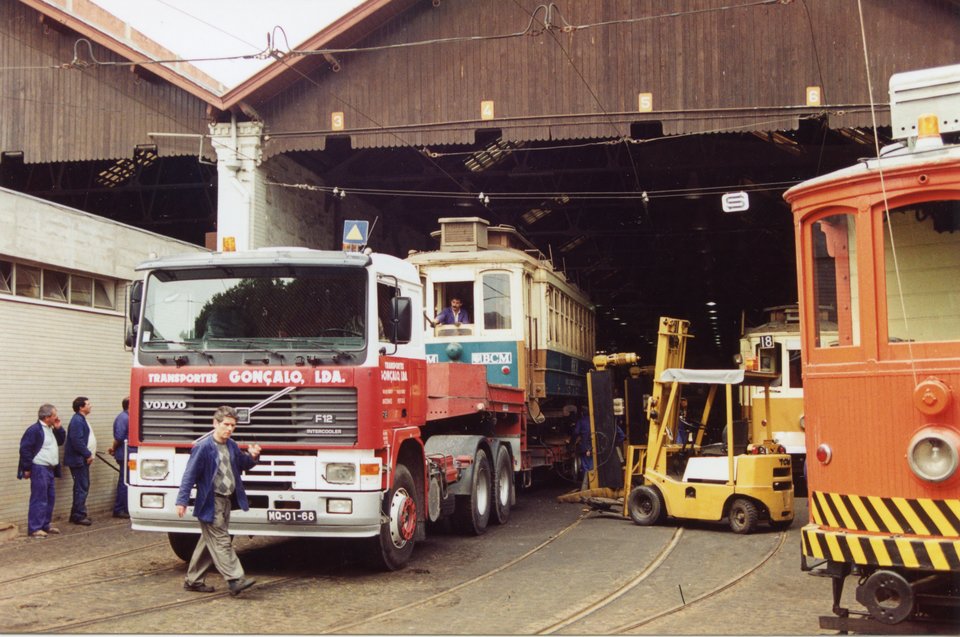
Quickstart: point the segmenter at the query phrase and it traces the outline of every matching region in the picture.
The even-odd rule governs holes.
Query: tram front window
[[[960,339],[960,261],[960,200],[927,202],[893,209],[884,219],[884,248],[888,334],[890,342],[921,342],[954,341]]]
[[[814,306],[827,310],[819,313],[815,327],[816,347],[856,346],[860,344],[858,274],[856,255],[856,229],[855,218],[848,214],[833,214],[812,224],[814,299]]]
[[[499,273],[487,273],[483,275],[483,312],[484,328],[490,330],[511,329],[510,304],[510,278],[508,273],[501,272]]]
[[[471,302],[473,298],[473,281],[459,281],[434,284],[434,314],[430,321],[434,328],[435,336],[461,336],[473,334],[473,310]]]

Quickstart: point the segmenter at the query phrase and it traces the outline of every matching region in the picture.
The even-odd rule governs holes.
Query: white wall
[[[118,311],[96,310],[0,294],[0,394],[5,404],[0,426],[0,474],[4,488],[0,490],[0,527],[15,523],[25,533],[30,481],[16,480],[19,442],[26,427],[36,421],[38,407],[46,401],[56,405],[65,426],[72,414],[71,402],[79,395],[87,396],[94,407],[88,419],[97,437],[99,450],[106,450],[112,439],[112,421],[120,409],[121,399],[128,394],[131,354],[123,349],[125,294],[118,292]],[[153,255],[158,256],[203,251],[202,248],[0,188],[0,259],[29,262],[65,271],[128,280],[135,278],[134,266]],[[117,473],[98,460],[92,465],[91,490],[87,503],[89,514],[100,519],[111,514]],[[57,482],[57,498],[54,519],[66,523],[72,498],[72,478],[64,467],[64,477]]]

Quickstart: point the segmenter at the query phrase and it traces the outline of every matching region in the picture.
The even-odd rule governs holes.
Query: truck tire
[[[645,485],[632,489],[628,498],[628,512],[631,519],[635,524],[642,526],[650,526],[655,524],[662,518],[663,504],[659,493],[655,488]]]
[[[201,536],[195,533],[183,533],[169,532],[167,535],[171,547],[176,556],[185,562],[189,562]]]
[[[457,531],[466,535],[480,535],[485,532],[491,516],[492,490],[491,468],[489,457],[483,449],[478,449],[474,459],[470,491],[469,495],[458,495],[456,501],[456,507],[452,520],[454,526]]]
[[[735,533],[742,534],[750,534],[757,528],[758,512],[756,505],[751,501],[744,498],[736,498],[731,504],[729,512],[729,523],[730,527]]]
[[[384,499],[383,512],[388,519],[381,526],[379,535],[372,539],[369,556],[370,565],[378,570],[391,571],[400,569],[409,561],[414,549],[418,514],[415,483],[410,472],[406,466],[401,464],[396,467],[393,487]]]
[[[498,524],[506,524],[510,516],[511,510],[511,504],[515,497],[514,491],[513,465],[509,452],[505,446],[499,446],[496,457],[494,480],[494,521]]]

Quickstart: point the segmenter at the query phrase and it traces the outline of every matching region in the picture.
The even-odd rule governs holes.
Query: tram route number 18
[[[768,349],[774,347],[774,341],[772,335],[761,335],[759,341],[759,347],[763,349]]]

